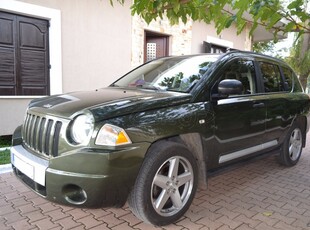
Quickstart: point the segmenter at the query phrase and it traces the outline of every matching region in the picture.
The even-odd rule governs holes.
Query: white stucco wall
[[[231,44],[235,48],[245,50],[246,32],[237,36],[234,28],[225,30],[219,37],[212,25],[190,21],[186,24],[171,27],[168,21],[160,20],[147,25],[137,17],[132,17],[130,10],[130,1],[126,1],[123,7],[115,1],[113,8],[108,0],[0,0],[0,10],[13,13],[45,19],[51,21],[50,34],[50,50],[51,68],[50,72],[51,94],[55,94],[83,90],[89,90],[106,86],[110,84],[133,67],[143,63],[144,35],[145,30],[166,34],[170,37],[169,55],[179,55],[202,52],[202,42],[210,38]],[[15,128],[23,122],[26,106],[33,97],[13,97],[0,97],[0,135],[7,135],[12,134]]]
[[[203,52],[203,41],[209,42],[212,41],[217,45],[221,45],[227,47],[242,50],[251,50],[251,44],[249,44],[249,39],[248,34],[246,29],[241,34],[237,35],[235,26],[225,29],[219,36],[216,32],[216,30],[213,24],[206,24],[203,22],[194,22],[192,28],[192,44],[191,53],[199,53]]]
[[[51,68],[50,72],[51,94],[63,93],[73,91],[86,90],[104,87],[110,84],[117,78],[127,72],[131,67],[131,14],[128,1],[122,6],[116,2],[113,8],[108,1],[96,0],[87,1],[75,0],[0,0],[0,10],[13,13],[45,19],[51,21],[50,34],[50,46]],[[0,97],[0,135],[8,135],[12,134],[16,126],[22,123],[24,116],[26,106],[33,97],[24,96],[20,97]]]
[[[63,92],[67,92],[79,90],[86,90],[106,86],[113,82],[115,78],[130,70],[131,48],[131,13],[129,9],[129,1],[125,1],[127,5],[123,6],[115,2],[114,7],[111,6],[109,1],[95,0],[88,1],[74,0],[21,0],[24,2],[61,10],[61,18],[62,48]]]
[[[12,98],[8,99],[0,98],[0,108],[1,106],[0,113],[0,136],[3,135],[12,135],[16,127],[17,127],[22,124],[26,110],[27,106],[29,103],[31,99],[27,98],[20,98],[16,99]]]

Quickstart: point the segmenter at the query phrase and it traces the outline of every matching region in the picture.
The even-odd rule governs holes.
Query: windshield
[[[134,87],[148,89],[168,90],[182,92],[188,92],[197,81],[204,77],[204,73],[206,72],[213,62],[214,62],[218,59],[219,55],[200,55],[198,56],[190,56],[170,57],[158,59],[145,64],[130,72],[122,78],[115,82],[112,86],[127,87]]]

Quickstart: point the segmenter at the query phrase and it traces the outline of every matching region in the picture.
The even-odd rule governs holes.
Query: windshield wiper
[[[188,88],[187,92],[188,90],[188,92],[192,89],[193,89],[195,85],[200,81],[198,80],[197,79],[193,81]]]
[[[153,85],[148,84],[145,84],[141,85],[136,85],[136,87],[139,87],[144,89],[157,90],[162,90],[162,89]]]

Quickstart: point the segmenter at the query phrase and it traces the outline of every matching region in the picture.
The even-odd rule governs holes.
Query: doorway
[[[151,32],[149,31],[145,31],[145,37],[144,56],[144,62],[145,62],[161,57],[168,56],[169,52],[169,36],[158,33]]]

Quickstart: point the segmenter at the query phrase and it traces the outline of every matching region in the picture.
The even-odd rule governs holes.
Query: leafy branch
[[[280,32],[285,33],[293,31],[297,32],[301,34],[310,33],[310,21],[309,23],[310,14],[306,10],[306,5],[309,0],[293,0],[287,7],[287,9],[283,9],[282,4],[279,0],[232,0],[134,0],[131,7],[132,15],[137,14],[143,18],[148,23],[159,18],[167,17],[172,25],[178,24],[180,19],[185,24],[190,18],[194,21],[203,21],[207,23],[215,22],[214,23],[218,33],[229,27],[234,23],[236,24],[238,34],[244,30],[247,23],[251,23],[252,27],[251,28],[250,34],[253,34],[258,25],[264,26],[268,30],[273,30],[275,37]],[[124,4],[125,0],[110,0],[111,5],[115,1]],[[282,20],[288,21],[286,23],[277,24]],[[248,14],[248,18],[244,16]]]

